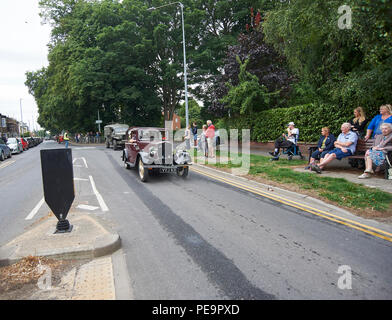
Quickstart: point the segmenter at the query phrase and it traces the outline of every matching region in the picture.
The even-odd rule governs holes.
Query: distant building
[[[18,137],[20,134],[20,122],[12,118],[10,118],[4,115],[0,114],[0,135],[7,138],[10,137]],[[28,132],[28,128],[25,123],[24,125],[23,123],[24,128],[24,132]]]
[[[177,114],[173,114],[172,125],[172,130],[176,130],[181,129],[181,119]],[[164,114],[162,111],[162,115]]]
[[[181,129],[181,119],[178,115],[174,114],[173,117],[173,123],[172,121],[173,130],[176,130]]]

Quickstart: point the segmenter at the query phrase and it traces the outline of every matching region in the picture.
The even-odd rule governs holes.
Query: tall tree
[[[379,105],[392,99],[392,39],[391,34],[392,0],[349,0],[344,3],[349,6],[349,11],[339,13],[338,9],[343,3],[337,0],[316,1],[308,0],[298,0],[283,3],[280,7],[267,13],[264,28],[267,41],[272,44],[282,54],[286,56],[291,68],[302,81],[309,84],[311,89],[319,99],[341,105],[349,108],[360,105],[367,107],[368,111],[375,112]],[[338,22],[343,14],[351,14],[352,24],[351,28],[340,28]]]

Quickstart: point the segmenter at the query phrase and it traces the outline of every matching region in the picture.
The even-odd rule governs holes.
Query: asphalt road
[[[214,180],[193,172],[185,179],[172,175],[152,177],[147,184],[140,182],[136,171],[124,169],[121,159],[121,152],[101,147],[72,147],[73,156],[76,198],[72,210],[86,210],[108,221],[121,237],[133,293],[136,299],[392,299],[392,243],[356,230]],[[49,208],[44,204],[36,208],[43,196],[39,149],[60,147],[55,142],[45,142],[39,146],[12,158],[14,162],[4,167],[0,166],[0,245],[10,240],[36,221],[48,214]],[[352,271],[352,289],[339,289],[338,283],[341,276],[338,272],[341,266],[348,266]]]

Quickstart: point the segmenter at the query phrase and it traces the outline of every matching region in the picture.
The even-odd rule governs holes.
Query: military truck
[[[117,123],[113,124],[105,125],[104,129],[104,133],[106,148],[114,147],[113,148],[114,150],[119,149],[123,149],[125,145],[125,134],[129,127],[127,124],[122,124]]]

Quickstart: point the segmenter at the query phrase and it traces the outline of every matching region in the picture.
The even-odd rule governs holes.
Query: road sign
[[[59,221],[57,225],[56,233],[59,232],[70,232],[72,227],[66,218],[74,199],[73,165],[72,162],[72,149],[49,149],[40,151],[41,157],[41,163],[43,183],[44,193],[44,197],[46,202]]]
[[[102,122],[102,120],[96,120],[96,124],[101,124]]]

